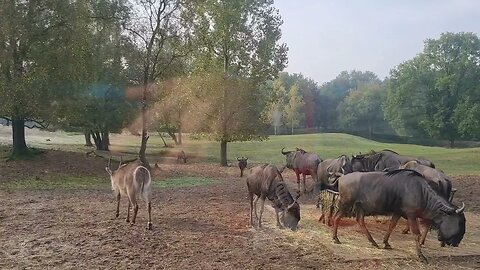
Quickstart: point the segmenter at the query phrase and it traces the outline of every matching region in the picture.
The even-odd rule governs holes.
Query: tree
[[[291,134],[293,135],[294,131],[294,127],[298,127],[300,123],[302,116],[301,109],[304,107],[305,103],[299,92],[299,88],[297,84],[296,84],[291,87],[288,95],[289,97],[289,101],[285,108],[285,117],[291,128]]]
[[[51,53],[56,48],[48,46],[51,35],[51,30],[62,26],[65,21],[65,6],[63,2],[44,0],[46,1],[3,1],[0,8],[0,116],[12,122],[12,133],[13,141],[12,156],[29,154],[25,139],[25,121],[33,121],[42,126],[51,118],[50,107],[54,101],[54,94],[47,85],[46,80],[49,72],[44,63],[51,62]]]
[[[369,84],[365,84],[361,86],[356,90],[351,91],[345,99],[340,103],[339,108],[340,123],[343,129],[361,129],[366,128],[370,139],[372,139],[372,134],[376,125],[384,121],[382,107],[382,103],[386,96],[386,90],[381,84],[375,83],[371,83]]]
[[[478,88],[480,77],[480,40],[476,34],[463,33],[443,33],[439,39],[426,39],[424,50],[414,58],[403,63],[391,71],[391,79],[389,85],[389,90],[385,106],[386,117],[398,131],[410,134],[420,131],[434,138],[449,140],[452,148],[455,140],[462,136],[478,136],[475,126],[476,122],[474,115],[478,115],[476,104],[479,96]]]
[[[285,44],[278,44],[281,34],[280,26],[282,22],[278,10],[274,8],[272,0],[241,0],[237,1],[217,0],[202,0],[198,1],[191,1],[192,13],[188,15],[194,27],[193,31],[197,49],[193,55],[194,74],[214,77],[217,84],[213,88],[215,92],[211,96],[217,98],[221,103],[212,104],[217,114],[207,116],[215,124],[210,132],[216,136],[212,137],[220,142],[220,162],[222,166],[227,166],[227,142],[249,140],[256,137],[258,130],[257,126],[262,126],[260,115],[250,104],[256,104],[255,100],[245,98],[247,103],[241,103],[244,96],[240,93],[250,92],[252,97],[260,97],[260,94],[256,95],[261,85],[278,74],[285,66],[287,48]],[[252,113],[255,117],[247,119],[250,121],[240,121],[241,125],[233,123],[237,114],[246,116]],[[235,104],[242,104],[236,111],[232,111],[229,106]]]
[[[184,26],[182,13],[183,7],[181,1],[177,0],[137,0],[131,7],[132,10],[131,19],[122,26],[130,33],[130,41],[139,52],[141,76],[137,80],[143,87],[141,100],[142,106],[142,138],[139,153],[140,159],[145,166],[150,167],[145,155],[148,139],[148,127],[149,97],[152,91],[151,86],[158,80],[168,78],[177,71],[173,68],[180,65],[178,61],[189,53],[188,44],[188,29]]]

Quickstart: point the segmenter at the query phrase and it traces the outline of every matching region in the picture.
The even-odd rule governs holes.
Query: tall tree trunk
[[[454,143],[455,139],[450,139],[450,148],[453,148],[454,147]]]
[[[91,139],[91,132],[86,132],[84,133],[85,139],[85,146],[90,146],[90,147],[94,145],[92,144]]]
[[[143,165],[149,169],[150,169],[150,166],[146,158],[146,150],[148,138],[149,138],[147,134],[147,99],[146,95],[147,89],[147,84],[148,80],[146,79],[145,78],[144,85],[142,101],[142,136],[141,145],[139,153],[139,158]]]
[[[23,119],[14,119],[16,118],[12,119],[12,129],[13,149],[12,154],[15,155],[22,155],[28,153],[29,150],[26,144],[25,137],[25,120]]]
[[[293,121],[292,119],[291,126],[291,135],[293,135],[294,134]]]
[[[182,124],[181,117],[181,113],[180,111],[178,112],[179,122],[177,136],[177,138],[176,142],[178,145],[182,145]]]
[[[277,125],[274,124],[274,135],[277,135]]]
[[[106,137],[108,136],[108,132],[101,132],[95,131],[97,132],[92,132],[92,138],[94,139],[95,147],[96,145],[96,150],[107,151],[109,151],[108,143],[106,141]]]
[[[220,145],[221,147],[220,152],[221,160],[220,165],[223,166],[227,166],[227,141],[224,139],[222,139]]]

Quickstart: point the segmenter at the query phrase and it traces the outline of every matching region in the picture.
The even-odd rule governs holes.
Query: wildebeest
[[[416,171],[424,177],[435,192],[450,202],[452,202],[455,191],[452,187],[451,180],[442,172],[434,168],[429,167],[421,164],[417,161],[410,161],[399,167],[402,169],[408,169]],[[424,244],[427,234],[430,229],[427,221],[425,230],[422,234],[421,241],[422,246]],[[409,230],[408,226],[402,233],[407,233]]]
[[[262,166],[257,166],[250,169],[247,178],[248,195],[250,203],[250,223],[253,228],[253,214],[254,208],[256,216],[256,204],[258,199],[260,199],[260,214],[258,220],[258,226],[261,227],[262,216],[264,208],[265,199],[267,198],[272,202],[275,209],[277,224],[277,226],[282,227],[279,217],[279,213],[282,213],[281,220],[284,226],[293,230],[297,229],[298,222],[300,221],[300,206],[293,198],[289,192],[284,182],[281,174],[275,165],[268,165],[266,164]],[[256,194],[255,202],[253,201]]]
[[[283,147],[281,152],[286,158],[286,163],[285,167],[294,170],[297,179],[298,189],[298,195],[300,195],[300,173],[303,177],[303,193],[306,194],[306,188],[305,183],[306,175],[311,175],[314,182],[317,182],[317,170],[318,166],[322,160],[317,154],[309,153],[302,149],[297,148],[296,151],[284,151]]]
[[[247,166],[247,162],[248,158],[247,157],[243,157],[239,158],[237,157],[238,164],[240,171],[240,177],[243,177],[243,173],[245,169]]]
[[[438,228],[438,240],[445,243],[456,247],[461,241],[465,233],[465,226],[464,205],[458,208],[437,194],[428,184],[422,175],[412,170],[400,170],[388,172],[370,172],[364,173],[356,172],[342,176],[337,182],[340,196],[339,211],[334,217],[333,238],[336,243],[340,243],[337,234],[339,222],[342,217],[355,213],[357,221],[370,242],[376,247],[379,247],[365,226],[364,217],[375,215],[392,215],[388,230],[383,240],[386,249],[391,248],[388,242],[389,237],[396,225],[399,218],[403,217],[407,218],[411,230],[415,236],[416,252],[420,259],[427,261],[420,249],[420,233],[417,218],[421,218],[431,221],[433,226]]]
[[[374,171],[385,171],[396,170],[402,165],[409,161],[415,160],[419,163],[430,167],[435,168],[434,164],[430,161],[424,158],[418,158],[401,155],[391,150],[386,149],[379,152],[372,151],[367,154],[360,154],[352,157],[351,162],[353,171],[367,172]]]
[[[184,151],[182,150],[178,153],[177,158],[177,162],[180,161],[184,160],[183,161],[183,163],[186,163],[187,161],[187,157]]]
[[[128,203],[126,221],[134,225],[138,210],[137,196],[142,196],[147,205],[148,218],[147,229],[152,230],[151,213],[151,176],[149,170],[141,164],[139,160],[126,164],[119,164],[119,167],[113,171],[110,169],[111,159],[109,159],[108,165],[105,169],[110,176],[112,189],[116,195],[117,202],[116,217],[119,217],[120,196],[127,196],[129,200]],[[130,222],[130,208],[133,204],[133,216]]]
[[[316,184],[315,182],[315,190],[317,193],[320,188],[320,193],[318,197],[317,204],[317,208],[320,208],[321,212],[321,215],[319,219],[319,222],[326,221],[329,226],[331,223],[331,219],[334,209],[336,199],[337,201],[337,196],[330,193],[326,193],[322,191],[326,184],[330,184],[336,180],[339,177],[345,174],[351,173],[352,169],[350,159],[346,155],[342,155],[337,158],[333,159],[327,159],[321,162],[318,167],[317,171],[317,175],[318,179]]]

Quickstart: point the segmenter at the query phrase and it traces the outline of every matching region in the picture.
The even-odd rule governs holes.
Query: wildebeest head
[[[244,176],[243,175],[243,172],[244,170],[247,166],[247,162],[248,158],[244,157],[238,158],[240,157],[237,157],[238,165],[241,172],[240,177]]]
[[[297,151],[284,151],[284,149],[283,147],[281,152],[286,158],[286,167],[290,169],[293,169],[293,166],[295,155]]]
[[[339,157],[339,161],[341,162],[341,166],[342,174],[347,174],[353,172],[353,168],[351,160],[345,155],[343,155]]]
[[[287,207],[283,212],[282,216],[281,217],[281,221],[284,226],[289,228],[294,231],[297,229],[299,221],[300,221],[300,208],[299,204],[295,201]]]
[[[465,233],[466,225],[466,221],[465,216],[463,212],[466,207],[463,203],[461,208],[444,211],[447,215],[443,216],[439,224],[437,224],[438,228],[438,240],[441,242],[451,246],[457,247],[463,238]]]

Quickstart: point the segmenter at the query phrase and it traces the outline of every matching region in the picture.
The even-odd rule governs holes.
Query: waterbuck
[[[240,177],[243,177],[243,173],[245,169],[247,166],[248,162],[248,158],[246,157],[240,157],[242,158],[237,157],[238,164],[240,171]]]
[[[177,162],[182,161],[183,159],[183,163],[186,164],[187,162],[187,157],[184,151],[182,150],[178,153],[177,158]]]
[[[111,161],[110,157],[107,167],[105,169],[110,176],[112,189],[116,195],[117,200],[116,217],[119,217],[120,196],[128,196],[128,204],[126,222],[129,222],[133,225],[135,222],[138,210],[137,196],[142,196],[147,205],[148,217],[147,229],[152,230],[151,213],[151,175],[148,169],[140,164],[139,160],[123,165],[121,160],[118,169],[113,171],[110,169]],[[130,210],[131,205],[133,205],[133,217],[130,222]]]

